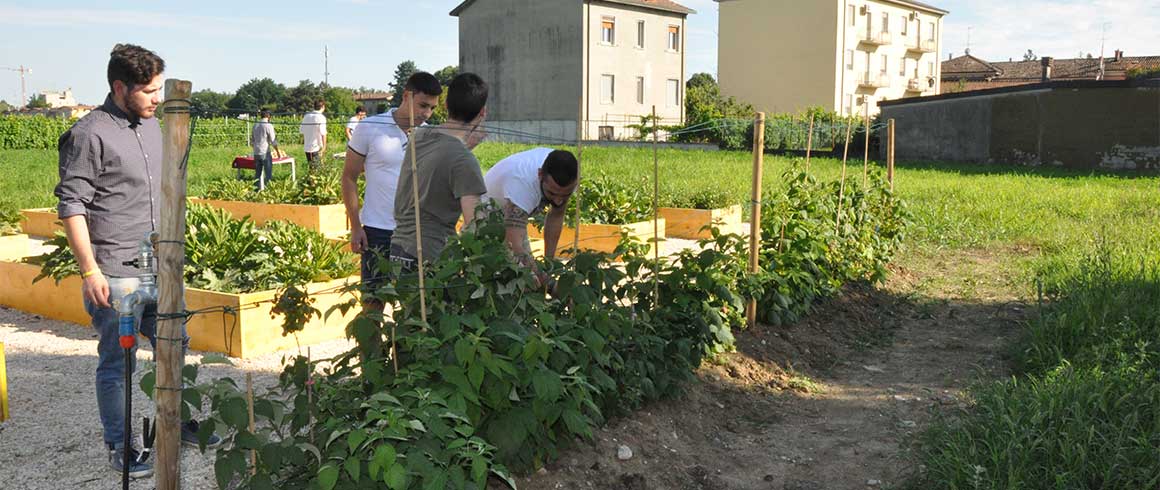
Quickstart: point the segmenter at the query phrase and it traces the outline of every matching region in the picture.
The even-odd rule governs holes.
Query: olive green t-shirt
[[[434,260],[440,253],[453,233],[462,211],[459,199],[467,195],[482,195],[486,193],[486,186],[478,160],[460,139],[443,133],[437,128],[422,127],[415,130],[414,137],[406,150],[395,197],[396,228],[391,241],[409,254],[421,260]],[[418,182],[423,252],[422,258],[418,253],[416,243],[415,208],[413,192],[413,178],[416,174]],[[411,165],[412,151],[415,152],[417,172],[412,173]]]

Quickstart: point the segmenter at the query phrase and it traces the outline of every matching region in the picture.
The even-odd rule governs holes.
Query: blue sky
[[[117,42],[132,42],[155,50],[167,60],[169,76],[193,80],[195,89],[233,90],[250,78],[267,76],[290,86],[303,79],[322,80],[324,44],[329,46],[332,85],[386,87],[397,63],[413,58],[423,70],[434,70],[457,63],[457,20],[447,14],[460,0],[394,0],[234,1],[208,0],[182,3],[187,11],[166,2],[115,2],[0,0],[0,15],[6,32],[0,50],[0,67],[30,66],[34,71],[27,78],[29,93],[72,88],[81,103],[98,104],[105,95],[104,68],[110,48]],[[945,22],[943,60],[950,53],[961,54],[966,47],[968,26],[971,30],[973,54],[991,60],[1017,59],[1029,48],[1041,55],[1072,58],[1081,52],[1098,55],[1105,24],[1108,56],[1115,49],[1124,49],[1128,55],[1160,55],[1160,0],[926,0],[952,12]],[[716,72],[717,5],[711,0],[677,0],[699,11],[689,18],[689,72]],[[18,73],[0,70],[0,99],[12,102],[19,98],[20,88]],[[774,19],[770,28],[780,28]]]

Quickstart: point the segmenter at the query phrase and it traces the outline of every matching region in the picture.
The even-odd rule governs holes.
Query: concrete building
[[[76,106],[77,104],[70,87],[62,92],[46,91],[41,91],[41,93],[49,107],[54,109],[58,108]]]
[[[488,126],[501,129],[495,139],[551,142],[540,137],[568,140],[576,139],[578,119],[584,119],[583,137],[587,139],[622,139],[635,137],[638,132],[628,126],[639,123],[655,106],[662,125],[683,123],[686,70],[686,17],[694,11],[670,0],[466,0],[450,13],[459,18],[459,72],[477,72],[491,86]]]
[[[358,105],[364,107],[368,113],[372,115],[388,111],[394,94],[386,92],[370,92],[368,93],[362,93],[354,94],[353,98]]]
[[[816,105],[846,115],[877,115],[879,101],[938,94],[940,90],[938,54],[941,50],[942,20],[948,12],[933,6],[908,0],[716,0],[720,3],[719,26],[719,80],[723,94],[751,104],[758,110],[774,113],[796,112]]]
[[[1024,61],[989,62],[968,54],[943,61],[941,76],[944,94],[1033,84],[1052,81],[1096,80],[1125,80],[1135,71],[1160,68],[1160,56],[1143,56],[1133,57],[1125,56],[1123,51],[1117,49],[1111,58],[1085,58],[1059,59],[1048,57]]]

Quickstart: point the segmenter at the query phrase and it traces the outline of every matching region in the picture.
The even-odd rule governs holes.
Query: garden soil
[[[1007,374],[1004,350],[1034,307],[1027,302],[1025,288],[1011,277],[1011,264],[1028,250],[927,253],[907,252],[882,286],[851,286],[839,297],[817,306],[805,321],[789,326],[762,326],[738,333],[738,350],[702,367],[684,392],[631,414],[613,419],[589,441],[579,441],[535,474],[519,479],[520,489],[610,489],[614,490],[753,489],[802,490],[875,488],[896,485],[919,468],[906,449],[936,413],[953,413],[965,406],[962,391],[973,382]],[[12,419],[0,425],[0,487],[24,489],[118,489],[120,476],[108,468],[94,401],[95,336],[89,328],[0,308],[0,342],[5,342]],[[239,381],[250,371],[258,388],[275,384],[283,357],[291,352],[203,367],[201,376],[230,376]],[[182,458],[183,489],[215,489],[212,455],[186,448]],[[343,340],[312,347],[314,358],[337,354],[351,346]],[[137,390],[134,406],[139,417],[153,405]],[[151,479],[133,483],[135,489],[154,488]],[[626,461],[617,457],[623,446],[633,453]],[[141,349],[139,360],[151,360],[149,349]],[[193,352],[188,359],[195,363],[202,356]]]

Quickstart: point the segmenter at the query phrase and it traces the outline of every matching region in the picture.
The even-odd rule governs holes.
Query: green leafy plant
[[[594,172],[585,176],[576,197],[570,200],[566,219],[569,226],[574,226],[576,203],[582,201],[581,223],[622,225],[652,219],[652,184],[646,179],[642,178],[633,182],[626,182],[599,172]]]
[[[22,219],[22,216],[18,209],[4,202],[0,202],[0,236],[14,235],[21,233],[20,223]]]

